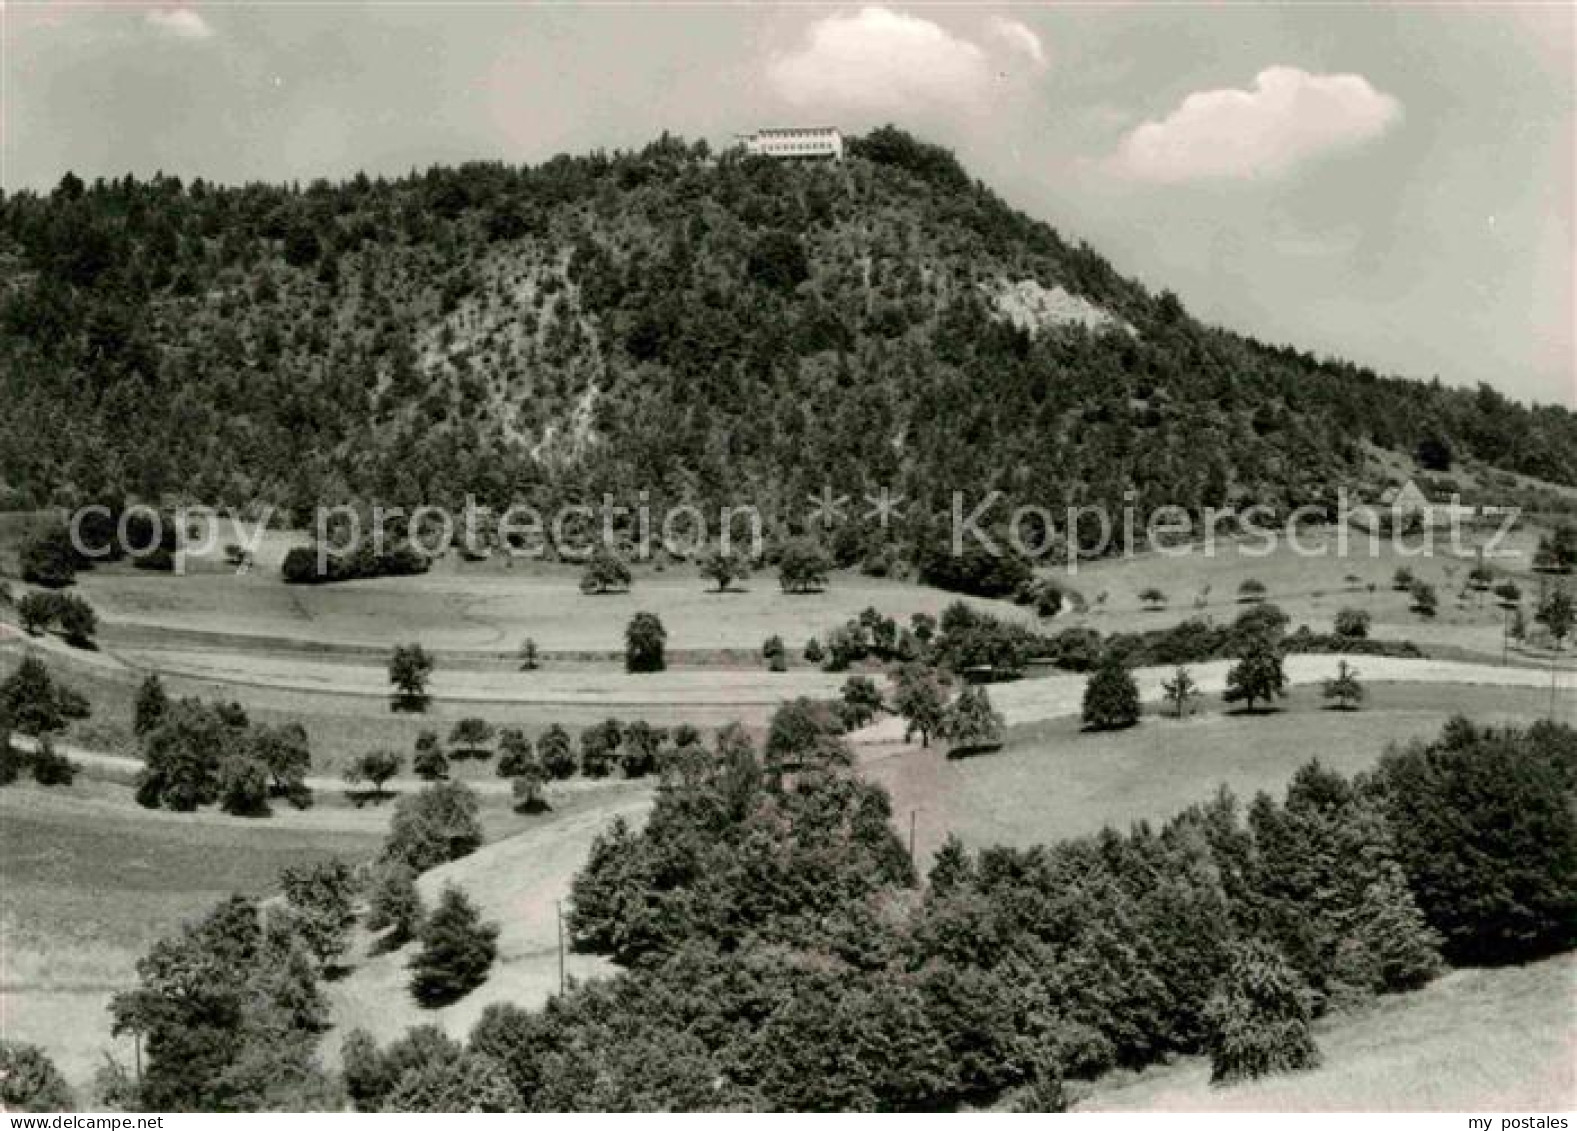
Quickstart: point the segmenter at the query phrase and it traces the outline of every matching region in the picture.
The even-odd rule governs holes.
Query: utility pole
[[[556,900],[557,920],[558,954],[559,985],[561,997],[565,992],[566,986],[564,934],[562,900]]]

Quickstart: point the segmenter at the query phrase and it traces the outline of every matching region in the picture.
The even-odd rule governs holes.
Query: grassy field
[[[1245,802],[1261,789],[1279,793],[1298,767],[1313,757],[1346,774],[1373,766],[1389,742],[1436,734],[1448,716],[1459,711],[1482,722],[1538,719],[1548,707],[1548,695],[1533,689],[1391,684],[1372,688],[1369,708],[1353,713],[1323,710],[1315,688],[1295,690],[1279,713],[1249,717],[1209,711],[1183,721],[1153,717],[1126,731],[1083,734],[1076,718],[1064,717],[1012,728],[1002,751],[952,760],[940,748],[922,749],[916,745],[861,747],[861,771],[890,790],[896,822],[906,836],[911,812],[915,814],[916,856],[923,868],[950,831],[973,847],[1001,844],[1025,846],[1096,832],[1108,823],[1123,829],[1136,820],[1164,818],[1228,785]]]
[[[1521,967],[1453,971],[1419,992],[1380,999],[1366,1012],[1327,1019],[1316,1031],[1324,1062],[1317,1070],[1226,1088],[1211,1088],[1207,1061],[1189,1057],[1133,1075],[1102,1080],[1076,1111],[1323,1112],[1327,1111],[1568,1112],[1577,1107],[1577,1045],[1572,1028],[1577,1012],[1577,956],[1568,955]]]
[[[242,576],[214,567],[180,576],[151,574],[118,564],[79,575],[78,587],[106,620],[104,639],[114,646],[118,632],[134,643],[156,642],[158,630],[294,641],[333,647],[385,648],[412,639],[432,649],[511,653],[530,635],[545,652],[615,652],[622,649],[624,627],[636,611],[656,612],[668,630],[668,647],[677,653],[758,648],[769,635],[780,635],[794,650],[870,606],[904,620],[914,612],[939,613],[956,595],[923,586],[840,571],[822,593],[785,595],[772,572],[763,573],[720,594],[690,566],[635,565],[631,591],[590,596],[580,593],[578,566],[532,562],[509,566],[500,560],[468,564],[450,555],[423,576],[356,581],[322,586],[288,586],[266,565]]]
[[[1460,595],[1475,561],[1471,544],[1456,553],[1443,541],[1429,557],[1400,552],[1388,541],[1378,544],[1372,557],[1366,535],[1350,529],[1347,550],[1342,552],[1336,531],[1321,529],[1301,534],[1302,554],[1282,543],[1266,556],[1255,553],[1256,543],[1219,542],[1213,555],[1196,546],[1184,554],[1151,554],[1083,563],[1073,576],[1059,570],[1048,573],[1078,591],[1086,609],[1066,619],[1068,623],[1086,623],[1105,632],[1164,627],[1188,616],[1207,616],[1223,622],[1239,614],[1238,587],[1251,578],[1266,585],[1268,599],[1289,614],[1294,627],[1302,623],[1317,631],[1328,631],[1338,610],[1350,606],[1368,611],[1373,619],[1372,635],[1499,656],[1507,616],[1489,594]],[[1538,591],[1539,577],[1531,572],[1531,554],[1537,543],[1537,531],[1513,531],[1489,562],[1498,574],[1515,579],[1527,600]],[[1438,614],[1427,619],[1411,611],[1409,595],[1390,588],[1395,571],[1404,566],[1438,590]],[[1153,586],[1168,597],[1164,608],[1148,609],[1138,596]]]
[[[420,730],[431,728],[445,735],[458,719],[477,715],[499,726],[518,726],[534,737],[556,722],[574,732],[612,716],[670,727],[684,722],[711,729],[735,720],[759,730],[782,700],[800,694],[831,695],[844,678],[806,669],[772,674],[764,670],[686,669],[633,677],[613,665],[578,664],[562,670],[438,673],[433,684],[438,697],[422,715],[391,712],[386,699],[386,673],[381,668],[347,662],[292,660],[238,653],[186,654],[159,671],[169,695],[239,701],[254,721],[268,723],[299,722],[308,730],[316,773],[334,775],[359,753],[382,746],[409,753]],[[45,662],[61,681],[86,696],[94,708],[91,718],[73,723],[65,736],[81,747],[134,756],[138,747],[131,729],[136,691],[146,672],[105,662],[107,655],[89,656],[56,647],[44,653]],[[20,664],[24,644],[0,641],[0,679]],[[456,763],[455,774],[467,778],[493,776],[492,761]]]

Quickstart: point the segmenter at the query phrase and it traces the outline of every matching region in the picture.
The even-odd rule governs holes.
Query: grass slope
[[[1079,1111],[1214,1111],[1313,1112],[1334,1111],[1559,1112],[1577,1109],[1577,1046],[1572,1023],[1577,1014],[1577,956],[1567,955],[1520,967],[1453,971],[1419,992],[1381,999],[1361,1014],[1328,1018],[1316,1032],[1325,1063],[1312,1072],[1271,1078],[1230,1088],[1211,1088],[1208,1061],[1196,1057],[1098,1083]]]

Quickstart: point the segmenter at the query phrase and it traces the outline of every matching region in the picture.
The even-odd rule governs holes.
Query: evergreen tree
[[[1088,681],[1083,695],[1082,716],[1085,729],[1098,731],[1124,728],[1135,724],[1139,721],[1141,709],[1138,687],[1131,673],[1116,651],[1108,651]]]
[[[1388,860],[1377,879],[1367,887],[1352,922],[1352,937],[1371,959],[1375,980],[1372,988],[1377,992],[1401,992],[1420,988],[1441,972],[1440,935],[1430,927],[1407,885],[1406,879],[1399,866]]]
[[[160,677],[157,673],[150,673],[141,684],[135,701],[133,730],[138,737],[144,736],[162,722],[168,709],[169,701]]]
[[[1278,1073],[1312,1069],[1320,1063],[1320,1055],[1313,1038],[1311,996],[1307,986],[1278,950],[1263,941],[1253,940],[1236,947],[1221,983],[1208,1002],[1205,1011],[1208,1028],[1207,1044],[1212,1066],[1212,1084],[1230,1084]]]
[[[419,1003],[430,1008],[452,1003],[483,983],[496,956],[497,924],[483,922],[475,906],[457,886],[444,885],[437,904],[420,931],[421,950],[410,961],[412,994]]]

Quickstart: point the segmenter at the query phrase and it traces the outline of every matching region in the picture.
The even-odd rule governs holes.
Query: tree
[[[1312,1069],[1321,1062],[1312,1034],[1312,996],[1304,980],[1275,947],[1257,939],[1234,946],[1228,970],[1205,1008],[1213,1084],[1227,1084],[1256,1079],[1271,1074]]]
[[[725,592],[733,580],[748,577],[749,564],[746,558],[741,554],[714,549],[703,560],[700,567],[701,576],[716,583],[718,592]]]
[[[1395,844],[1395,852],[1416,902],[1430,925],[1443,936],[1444,956],[1454,964],[1497,964],[1525,961],[1572,947],[1577,914],[1577,811],[1571,804],[1577,754],[1577,729],[1544,721],[1527,728],[1480,727],[1459,716],[1448,722],[1438,739],[1391,750],[1382,757],[1377,778]]]
[[[67,643],[79,648],[90,648],[98,626],[97,614],[86,601],[76,594],[67,593],[56,595],[56,620]]]
[[[654,614],[647,612],[638,612],[630,621],[626,629],[625,666],[628,672],[657,672],[666,668],[665,653],[666,631],[660,619]]]
[[[1544,625],[1549,632],[1556,649],[1560,649],[1564,640],[1572,632],[1577,615],[1572,597],[1565,585],[1558,585],[1548,589],[1540,600],[1535,613],[1535,620]]]
[[[580,759],[580,770],[584,776],[594,779],[608,777],[617,761],[618,753],[623,737],[623,729],[618,721],[611,718],[582,730],[580,737],[581,752]]]
[[[423,729],[418,735],[415,744],[412,765],[413,772],[421,779],[428,782],[438,781],[448,777],[450,768],[448,758],[442,746],[440,737],[435,730]]]
[[[137,801],[147,807],[164,807],[178,811],[190,811],[221,799],[221,765],[246,743],[245,723],[215,706],[192,699],[184,699],[170,705],[164,720],[143,739],[142,752],[144,765],[138,776]],[[246,766],[232,766],[228,770],[226,783],[232,804],[246,806],[249,787],[259,785],[266,797],[266,770],[255,774]]]
[[[393,706],[396,710],[420,712],[425,710],[430,699],[427,691],[428,681],[435,667],[434,658],[417,643],[395,646],[388,667],[390,681],[395,690]]]
[[[385,861],[402,863],[418,874],[445,862],[467,856],[481,845],[483,837],[479,817],[479,800],[474,792],[462,782],[439,782],[403,797],[397,802],[382,856]]]
[[[46,1054],[35,1045],[7,1039],[0,1039],[0,1109],[9,1112],[66,1112],[73,1109],[73,1101],[69,1086]]]
[[[653,727],[643,720],[635,720],[624,728],[622,748],[623,752],[620,762],[623,772],[627,778],[634,779],[644,777],[656,771],[658,767],[660,751],[667,736],[666,730]]]
[[[1083,697],[1082,716],[1084,728],[1096,731],[1119,729],[1134,725],[1139,721],[1141,712],[1140,696],[1136,682],[1120,656],[1113,650],[1108,650],[1087,682]]]
[[[762,655],[768,666],[768,671],[779,672],[787,670],[787,657],[786,648],[780,635],[772,635],[765,640],[762,647]]]
[[[1284,697],[1286,680],[1281,651],[1274,643],[1266,640],[1256,640],[1251,642],[1228,672],[1223,699],[1228,703],[1242,702],[1251,714],[1257,703],[1271,704],[1277,698]]]
[[[418,1003],[430,1009],[453,1003],[484,982],[497,953],[498,925],[483,921],[476,907],[457,886],[445,884],[436,906],[420,930],[421,950],[411,959],[411,990]]]
[[[36,636],[48,629],[55,619],[57,605],[56,594],[38,591],[32,591],[23,595],[17,603],[18,616],[24,630],[30,635]]]
[[[529,813],[539,812],[548,807],[544,798],[543,792],[547,779],[546,771],[538,764],[533,763],[521,773],[511,778],[511,788],[515,806],[518,811]]]
[[[1413,588],[1416,578],[1411,568],[1404,566],[1396,569],[1393,575],[1392,586],[1393,590],[1407,592]]]
[[[1503,580],[1495,585],[1493,590],[1498,600],[1503,607],[1513,607],[1520,603],[1522,592],[1520,586],[1514,581],[1508,578]]]
[[[489,746],[494,736],[494,729],[491,724],[480,718],[468,717],[457,721],[452,728],[448,740],[455,758],[488,758],[493,753]]]
[[[393,949],[403,945],[418,932],[424,916],[421,898],[415,884],[415,873],[402,863],[380,865],[372,881],[368,898],[368,909],[365,926],[372,931],[389,931],[382,941],[385,949]]]
[[[1340,660],[1336,677],[1324,683],[1323,694],[1325,699],[1334,701],[1341,709],[1347,710],[1356,709],[1363,701],[1366,693],[1358,678],[1359,672],[1344,660]]]
[[[517,654],[519,662],[519,670],[526,671],[536,670],[540,665],[540,657],[537,643],[533,638],[527,637],[522,641]]]
[[[382,797],[383,785],[399,772],[402,760],[398,753],[390,750],[380,749],[365,752],[356,757],[344,771],[344,779],[348,785],[355,786],[363,782],[371,783],[375,796]]]
[[[15,670],[0,683],[0,715],[8,719],[12,729],[26,735],[39,736],[63,730],[67,723],[67,713],[63,706],[60,689],[54,682],[47,667],[37,655],[27,651]]]
[[[803,650],[803,657],[808,664],[818,667],[822,664],[825,654],[823,647],[817,638],[813,636],[807,642]]]
[[[219,805],[225,812],[238,816],[265,816],[269,814],[269,783],[267,770],[258,759],[243,754],[222,757],[218,764],[217,787]]]
[[[74,583],[79,560],[70,539],[69,533],[63,526],[47,532],[24,544],[19,553],[22,580],[31,584],[50,589],[64,588]]]
[[[599,546],[588,560],[580,582],[580,588],[583,593],[596,595],[616,590],[626,590],[632,585],[632,574],[627,564],[607,546]]]
[[[882,696],[874,680],[867,676],[855,675],[846,680],[841,691],[841,708],[840,713],[846,729],[855,730],[866,725],[886,708]]]
[[[1139,594],[1139,600],[1151,610],[1163,608],[1167,602],[1166,594],[1160,589],[1154,586],[1143,589]]]
[[[1179,664],[1172,679],[1162,683],[1163,693],[1168,702],[1172,704],[1174,716],[1180,719],[1191,711],[1193,701],[1198,698],[1200,692],[1197,684],[1186,667]]]
[[[815,541],[808,539],[794,539],[783,546],[779,556],[779,577],[781,588],[787,593],[804,593],[821,590],[826,587],[828,574],[831,568],[831,561],[826,551]]]
[[[520,776],[530,771],[537,763],[536,753],[530,740],[519,727],[505,727],[499,733],[499,760],[495,771],[500,777],[509,778]]]
[[[1005,721],[1002,714],[995,710],[984,687],[967,685],[945,711],[939,733],[949,741],[950,754],[961,754],[998,748],[1002,744]]]
[[[909,664],[900,668],[896,674],[893,711],[905,720],[905,741],[909,741],[916,732],[920,734],[923,748],[928,748],[932,736],[939,733],[944,721],[946,698],[942,683],[933,669],[919,664]]]
[[[302,724],[293,722],[273,726],[262,724],[249,728],[250,755],[263,767],[269,777],[268,796],[285,798],[300,809],[311,803],[311,791],[305,781],[311,766],[311,754],[308,736]]]
[[[149,673],[140,686],[135,700],[133,730],[138,737],[145,736],[162,722],[169,708],[169,700],[161,680],[157,673]]]
[[[280,881],[287,905],[295,917],[293,925],[310,952],[323,967],[330,969],[347,948],[350,930],[356,920],[357,885],[351,868],[341,859],[287,867],[281,872]]]
[[[1242,582],[1238,589],[1238,598],[1240,602],[1256,603],[1264,600],[1267,594],[1267,588],[1264,583],[1256,579],[1250,578]]]
[[[1361,902],[1351,917],[1351,941],[1363,956],[1363,965],[1372,993],[1404,992],[1420,988],[1441,972],[1443,966],[1440,954],[1441,936],[1429,925],[1407,884],[1406,876],[1395,861],[1387,859],[1382,866],[1379,876],[1365,888]]]
[[[1334,623],[1334,631],[1337,636],[1348,640],[1364,639],[1368,637],[1371,623],[1371,615],[1365,610],[1350,608],[1343,608],[1337,612]]]
[[[555,723],[549,726],[538,741],[538,751],[545,772],[551,780],[564,780],[573,776],[577,768],[577,762],[573,750],[570,735],[561,725]]]
[[[50,737],[44,736],[39,741],[37,748],[30,757],[32,775],[36,783],[43,786],[70,785],[74,780],[77,770],[77,766],[56,750]]]

